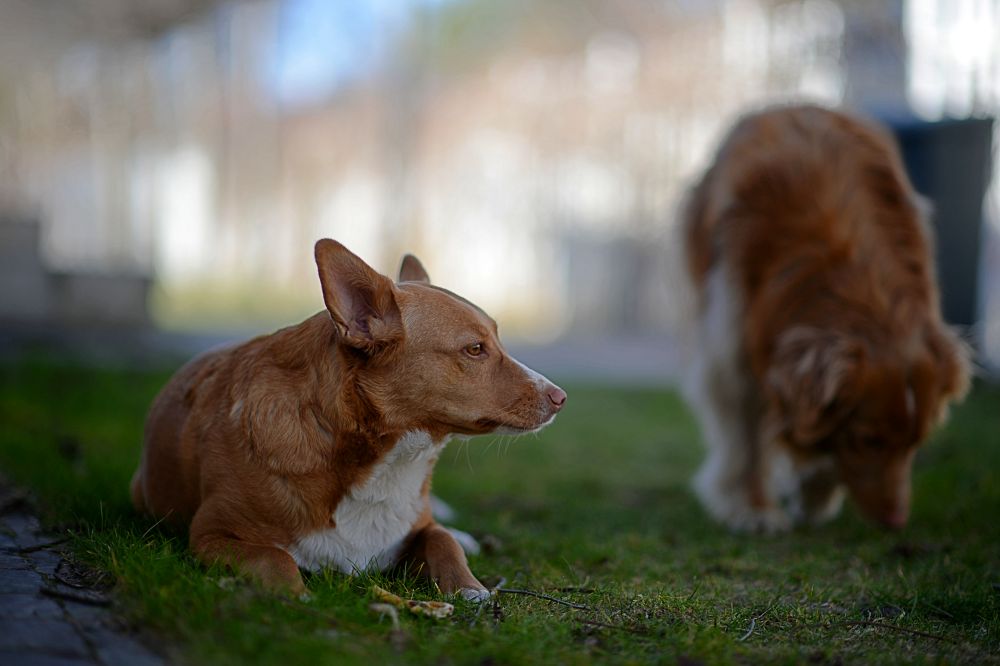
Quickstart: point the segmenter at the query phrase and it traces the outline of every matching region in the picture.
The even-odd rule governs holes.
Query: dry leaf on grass
[[[391,605],[402,610],[407,610],[413,614],[426,616],[438,619],[442,619],[451,615],[454,610],[454,605],[444,602],[434,601],[406,600],[377,585],[372,585],[372,594],[380,601]]]

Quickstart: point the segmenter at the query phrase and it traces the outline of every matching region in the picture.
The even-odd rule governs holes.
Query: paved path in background
[[[514,342],[507,346],[512,354],[521,362],[556,380],[607,383],[626,386],[636,385],[661,387],[677,385],[680,373],[681,351],[672,337],[665,335],[647,336],[566,339],[544,344],[534,344]]]
[[[555,380],[610,383],[626,385],[668,386],[676,383],[682,351],[670,335],[649,333],[640,335],[577,336],[541,343],[512,340],[507,342],[506,347],[520,361]],[[133,330],[121,329],[69,328],[5,325],[0,321],[0,357],[15,357],[21,352],[33,350],[36,354],[43,350],[98,363],[125,364],[136,367],[173,367],[204,351],[223,344],[249,339],[260,332],[240,332],[209,334],[182,334],[151,329]]]
[[[21,666],[83,666],[96,665],[159,666],[164,660],[139,642],[109,607],[111,600],[87,581],[60,550],[58,537],[44,533],[23,499],[10,491],[0,483],[0,530],[0,663]]]

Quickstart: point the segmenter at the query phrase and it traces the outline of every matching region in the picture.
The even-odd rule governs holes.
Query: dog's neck
[[[311,389],[302,402],[310,404],[324,430],[328,431],[335,443],[347,435],[357,442],[359,438],[375,440],[391,439],[401,434],[385,418],[386,406],[379,403],[378,396],[379,380],[377,374],[369,372],[372,363],[378,363],[379,359],[370,359],[364,353],[337,343],[337,329],[326,311],[321,311],[298,325],[287,328],[271,336],[269,348],[275,363],[287,370],[311,374]]]

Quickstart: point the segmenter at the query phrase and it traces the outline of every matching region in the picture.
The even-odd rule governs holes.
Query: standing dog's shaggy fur
[[[450,292],[431,286],[422,265],[412,256],[405,257],[396,285],[333,240],[318,241],[315,256],[327,310],[295,326],[195,359],[174,376],[153,403],[147,420],[142,461],[131,483],[135,508],[190,529],[190,545],[201,561],[225,563],[273,588],[303,591],[299,567],[312,570],[329,566],[345,572],[407,564],[436,581],[444,593],[482,599],[487,591],[471,573],[459,543],[430,515],[429,490],[433,466],[450,435],[534,432],[551,422],[567,398],[563,391],[509,356],[499,341],[495,322],[477,307]]]
[[[686,391],[698,414],[710,453],[695,481],[695,489],[709,513],[735,530],[780,531],[798,522],[818,523],[837,514],[846,488],[866,514],[886,527],[902,528],[909,514],[911,465],[917,447],[945,414],[948,402],[963,396],[968,382],[967,350],[941,320],[929,228],[893,144],[880,129],[849,115],[811,106],[776,108],[743,118],[726,137],[713,163],[691,194],[683,221],[688,270],[697,294],[698,353],[686,376]]]

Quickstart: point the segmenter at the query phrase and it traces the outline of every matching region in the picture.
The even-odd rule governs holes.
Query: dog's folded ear
[[[767,418],[769,427],[775,429],[779,435],[793,445],[808,446],[827,436],[836,426],[840,416],[853,406],[842,397],[853,394],[852,388],[860,379],[866,356],[864,341],[841,333],[810,327],[800,326],[788,330],[779,339],[765,379],[765,390],[770,394],[772,409]]]
[[[936,366],[936,377],[940,384],[943,397],[948,400],[962,400],[970,388],[971,360],[971,351],[969,347],[954,330],[943,324],[937,324],[930,327],[926,335],[926,343]]]
[[[392,281],[374,270],[340,243],[330,239],[321,239],[316,243],[314,252],[326,306],[344,344],[370,352],[396,340],[403,335],[400,311],[396,302]]]
[[[407,254],[403,257],[399,272],[398,282],[417,282],[429,284],[430,280],[428,274],[419,260],[413,254]]]
[[[950,402],[962,400],[969,391],[972,360],[970,348],[953,329],[940,322],[932,322],[925,328],[922,354],[917,355],[909,371],[913,388],[921,434],[947,420]]]

